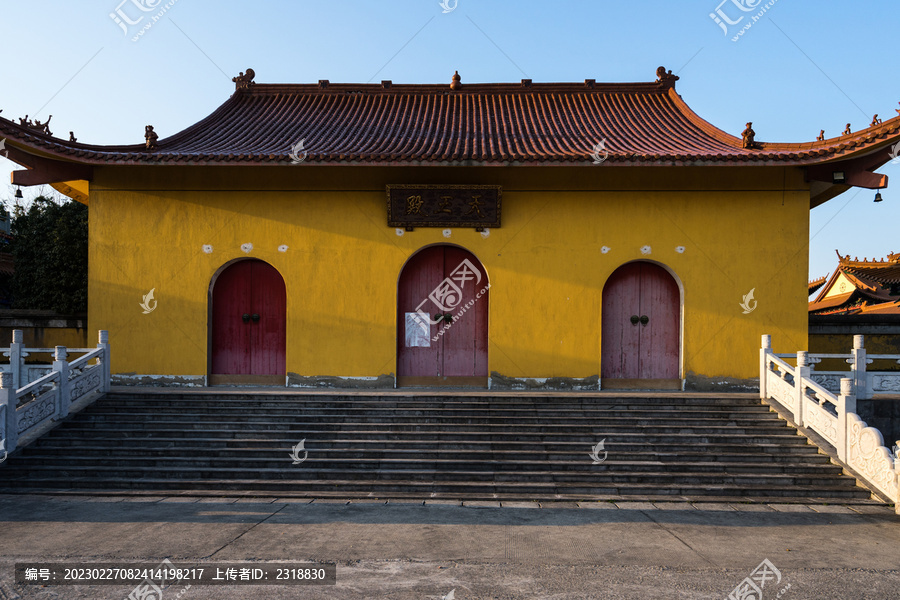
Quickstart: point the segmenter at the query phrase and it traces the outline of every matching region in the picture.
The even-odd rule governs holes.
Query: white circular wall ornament
[[[253,248],[253,244],[251,243],[245,243],[241,245],[241,250],[246,253],[250,253],[251,252]]]
[[[445,238],[450,238],[451,236],[451,229],[444,229],[442,233]]]
[[[602,246],[601,249],[601,253],[604,254],[608,253],[608,252],[612,249],[607,246]]]
[[[680,254],[685,252],[685,247],[683,246],[677,246],[675,249],[677,253],[681,253]]]
[[[202,251],[207,254],[211,254],[213,251],[213,246],[209,244],[204,244],[202,247]]]
[[[646,245],[640,248],[640,250],[643,255],[647,255],[651,254],[651,246],[647,245]]]
[[[282,253],[286,253],[289,248],[287,245],[283,244],[278,247],[278,251]]]
[[[405,233],[404,229],[400,228],[396,228],[395,231],[396,235],[400,237],[402,237]]]

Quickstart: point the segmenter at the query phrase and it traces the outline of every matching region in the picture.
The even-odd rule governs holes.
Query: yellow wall
[[[510,377],[589,377],[600,373],[601,292],[606,279],[620,264],[644,258],[664,264],[680,278],[684,294],[683,374],[740,379],[758,376],[759,335],[772,333],[786,349],[807,347],[807,256],[809,193],[799,170],[666,168],[626,169],[603,166],[588,168],[318,168],[301,165],[237,169],[203,167],[97,168],[90,196],[89,330],[109,329],[114,373],[206,375],[209,278],[228,261],[248,256],[265,260],[282,272],[287,288],[287,371],[304,376],[371,377],[395,372],[397,278],[403,263],[418,249],[434,243],[455,243],[474,253],[484,264],[491,280],[489,370]],[[440,229],[420,228],[400,236],[386,224],[385,183],[502,184],[502,225],[485,236],[473,229],[453,229],[449,240]],[[142,314],[141,299],[153,287],[159,306],[149,314]],[[744,316],[739,303],[753,287],[757,309]],[[240,250],[244,243],[254,244],[251,253]],[[649,255],[640,254],[646,244],[653,248]]]

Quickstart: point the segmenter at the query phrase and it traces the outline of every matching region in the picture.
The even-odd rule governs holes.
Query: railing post
[[[10,368],[12,376],[12,385],[17,389],[28,383],[23,384],[22,379],[22,373],[24,370],[24,339],[23,330],[13,330],[12,342],[10,348]]]
[[[110,359],[110,347],[108,339],[108,330],[99,330],[99,337],[98,348],[104,348],[103,355],[101,360],[103,367],[102,375],[103,379],[102,388],[102,393],[108,393],[110,390],[111,382]]]
[[[850,378],[841,378],[840,385],[841,392],[838,398],[837,413],[838,419],[837,438],[838,440],[836,449],[839,459],[847,464],[848,461],[848,438],[849,434],[848,430],[847,415],[850,412],[856,413],[856,398],[854,394],[854,381]]]
[[[5,407],[5,431],[3,432],[6,452],[10,453],[16,448],[18,435],[17,427],[16,398],[16,392],[17,388],[13,385],[13,374],[4,372],[0,376],[0,406]]]
[[[795,397],[794,420],[798,427],[804,427],[804,402],[805,398],[804,387],[804,382],[810,378],[811,369],[809,365],[808,351],[799,351],[797,355],[797,363],[795,373]]]
[[[768,398],[767,391],[767,355],[772,353],[771,346],[771,335],[762,335],[762,346],[760,352],[760,380],[759,384],[760,388],[760,398],[764,400]]]
[[[866,351],[864,347],[864,335],[854,335],[852,352],[853,358],[853,362],[851,370],[853,377],[855,389],[855,396],[859,399],[865,399],[872,398],[868,390],[866,369],[867,365]]]
[[[895,447],[893,448],[894,456],[894,465],[895,477],[897,477],[898,484],[900,484],[900,440],[897,440]],[[898,496],[895,500],[895,510],[896,514],[900,515],[900,485],[898,485]]]
[[[67,350],[65,346],[55,346],[55,359],[53,363],[53,371],[59,371],[60,376],[57,392],[57,396],[56,419],[68,417],[70,400],[69,383],[69,365],[67,361]]]

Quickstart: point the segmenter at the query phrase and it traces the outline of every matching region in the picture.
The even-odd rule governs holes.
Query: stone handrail
[[[853,380],[854,394],[857,399],[871,399],[878,394],[900,394],[900,371],[869,371],[867,367],[877,360],[892,360],[900,364],[900,354],[868,354],[864,346],[864,335],[854,335],[853,348],[850,354],[835,354],[813,353],[808,354],[813,379],[834,393],[839,392],[839,382],[842,377],[849,377]],[[850,371],[817,371],[814,365],[823,359],[845,359],[850,366]],[[778,356],[795,356],[790,354],[786,355],[779,354]]]
[[[82,349],[87,353],[69,363],[67,348],[58,345],[55,349],[55,358],[50,372],[20,387],[17,380],[21,372],[15,367],[22,364],[22,355],[35,350],[22,348],[22,330],[13,330],[13,345],[4,353],[11,358],[10,369],[0,373],[0,412],[4,416],[0,423],[0,432],[7,452],[15,451],[20,439],[27,435],[33,437],[41,434],[48,425],[67,416],[72,403],[88,404],[110,390],[110,350],[107,331],[100,330],[98,347],[91,349]]]
[[[867,426],[856,413],[855,378],[845,377],[840,380],[840,394],[836,395],[811,378],[812,369],[809,352],[796,353],[796,368],[790,365],[771,350],[771,336],[763,334],[760,355],[760,395],[763,400],[776,400],[798,426],[813,430],[834,447],[839,459],[852,469],[872,488],[893,500],[896,512],[900,515],[900,440],[893,453],[885,447],[882,435],[877,429]],[[864,349],[861,356],[857,353],[854,358],[865,363]]]

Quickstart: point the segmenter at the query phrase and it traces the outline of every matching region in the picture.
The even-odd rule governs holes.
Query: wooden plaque
[[[493,185],[387,185],[388,217],[388,225],[392,227],[473,227],[479,230],[486,228],[500,228],[501,186]]]

